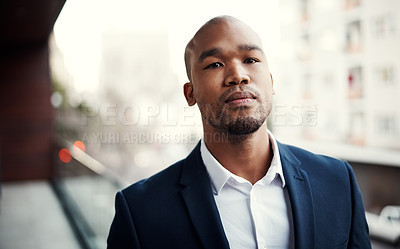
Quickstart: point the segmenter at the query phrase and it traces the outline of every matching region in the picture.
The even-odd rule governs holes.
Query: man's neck
[[[205,132],[204,137],[204,141],[208,149],[221,165],[234,174],[244,178],[253,184],[254,184],[264,176],[268,170],[273,156],[266,125],[262,125],[259,130],[248,136],[240,138],[237,138],[241,141],[235,141],[234,137],[227,137],[227,134],[212,132]]]

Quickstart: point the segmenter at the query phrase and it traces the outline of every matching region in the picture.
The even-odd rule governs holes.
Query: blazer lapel
[[[281,160],[285,179],[290,199],[293,217],[294,230],[295,248],[298,249],[311,249],[315,248],[315,225],[314,208],[312,194],[307,173],[303,170],[299,168],[300,162],[287,146],[280,143],[278,143]]]
[[[200,151],[200,142],[189,156],[185,160],[180,183],[185,186],[181,192],[192,222],[204,248],[211,249],[229,249],[229,244],[226,238],[220,218],[212,192],[209,178],[206,170],[201,158]]]

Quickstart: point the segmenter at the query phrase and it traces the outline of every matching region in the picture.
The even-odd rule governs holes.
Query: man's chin
[[[244,126],[239,127],[235,126],[232,126],[228,128],[228,132],[230,135],[237,136],[250,135],[257,131],[258,131],[261,126],[248,126],[242,127]]]
[[[227,132],[232,135],[242,136],[243,135],[248,135],[253,133],[259,130],[259,129],[263,124],[265,120],[264,118],[243,117],[241,117],[232,122],[230,122],[226,127]]]

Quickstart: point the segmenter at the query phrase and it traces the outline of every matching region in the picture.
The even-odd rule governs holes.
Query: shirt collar
[[[248,181],[243,178],[233,174],[220,164],[210,152],[205,144],[204,139],[202,139],[200,148],[201,154],[202,159],[204,163],[210,178],[214,194],[218,194],[223,187],[228,181],[229,179],[233,179],[239,182],[244,182]],[[270,131],[268,130],[269,139],[272,146],[273,156],[270,166],[266,175],[255,184],[259,183],[265,185],[271,184],[270,183],[275,180],[280,179],[282,188],[286,187],[285,186],[285,181],[281,162],[280,158],[279,149],[276,140]]]

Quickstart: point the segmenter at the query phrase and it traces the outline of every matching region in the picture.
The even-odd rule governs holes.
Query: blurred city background
[[[260,34],[274,80],[275,93],[273,110],[268,120],[268,126],[279,141],[349,161],[353,167],[364,199],[374,249],[400,248],[400,0],[256,0],[190,1],[66,0],[5,0],[0,3],[0,159],[1,192],[0,197],[0,249],[39,248],[105,248],[108,230],[114,214],[114,199],[116,192],[132,183],[156,173],[186,156],[202,137],[201,115],[196,107],[187,107],[182,88],[187,81],[183,58],[184,47],[201,25],[214,16],[228,14],[243,20]]]

